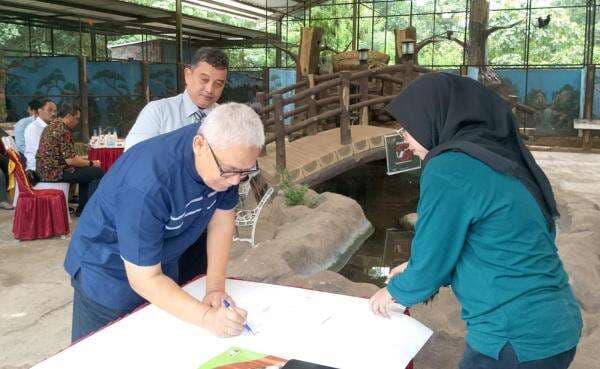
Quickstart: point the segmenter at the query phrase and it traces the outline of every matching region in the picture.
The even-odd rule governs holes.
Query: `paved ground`
[[[11,232],[12,220],[12,212],[0,210],[0,368],[27,368],[67,346],[69,342],[72,290],[62,266],[62,262],[69,240],[54,239],[19,243],[13,240]],[[565,209],[566,217],[562,220],[570,226],[579,219],[577,205],[582,207],[582,214],[600,208],[600,155],[595,154],[536,152],[535,155],[556,188],[559,199],[565,199],[562,203],[571,209]],[[595,329],[599,324],[596,314],[591,314],[585,324]],[[584,346],[577,356],[593,354],[594,349],[591,345],[588,349]],[[590,247],[600,247],[593,244],[597,235],[587,236]],[[448,366],[440,364],[439,368]],[[589,204],[593,205],[591,210]]]

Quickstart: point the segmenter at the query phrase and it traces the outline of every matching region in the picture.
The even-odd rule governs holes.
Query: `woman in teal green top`
[[[377,314],[388,317],[391,304],[395,302],[408,307],[428,300],[443,286],[450,286],[462,307],[461,315],[467,326],[466,349],[459,367],[463,369],[479,368],[494,369],[526,368],[563,369],[568,367],[573,359],[582,328],[580,310],[569,284],[555,245],[555,219],[558,215],[552,190],[546,177],[520,139],[514,117],[506,103],[496,94],[472,79],[443,73],[432,73],[420,77],[391,102],[387,108],[404,129],[406,139],[414,153],[423,159],[417,224],[409,261],[405,269],[392,277],[387,287],[380,290],[370,300],[371,309]]]

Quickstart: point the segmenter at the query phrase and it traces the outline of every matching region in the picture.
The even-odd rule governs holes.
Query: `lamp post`
[[[368,55],[369,49],[367,48],[362,48],[358,50],[359,55],[359,64],[364,65],[366,65],[368,62]]]
[[[413,54],[414,56],[415,50],[415,43],[416,43],[414,39],[406,39],[401,42],[401,47],[402,55],[407,55],[405,56],[412,57]]]

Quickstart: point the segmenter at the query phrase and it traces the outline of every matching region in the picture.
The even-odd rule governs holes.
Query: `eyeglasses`
[[[206,143],[219,170],[221,177],[226,178],[231,178],[239,175],[240,181],[244,180],[253,175],[256,174],[260,171],[257,164],[252,168],[248,170],[238,171],[224,171],[210,144],[205,140]]]

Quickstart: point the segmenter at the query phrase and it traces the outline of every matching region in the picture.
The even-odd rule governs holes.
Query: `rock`
[[[268,240],[272,240],[277,235],[278,226],[269,221],[264,218],[259,218],[256,230],[255,239],[256,244],[260,244],[260,243]]]
[[[305,195],[304,200],[304,205],[310,208],[314,208],[319,205],[320,201],[320,197],[318,193],[311,189],[308,189]]]
[[[411,308],[411,315],[421,322],[435,331],[443,331],[453,337],[463,338],[465,334],[464,322],[460,319],[460,305],[455,296],[450,288],[441,288],[433,300],[427,304],[422,304],[416,305]]]
[[[453,336],[443,331],[434,331],[432,336],[413,360],[414,368],[423,369],[435,369],[446,368],[450,369],[457,368],[465,347],[464,338]]]
[[[364,236],[372,233],[372,228],[359,205],[354,200],[337,194],[329,193],[318,195],[313,190],[307,193],[318,199],[318,205],[313,209],[303,205],[288,207],[281,194],[276,197],[270,207],[270,214],[258,224],[257,233],[258,245],[254,248],[244,248],[237,246],[232,249],[228,271],[228,276],[257,281],[275,283],[282,278],[296,275],[309,276],[326,270],[335,266],[337,261],[345,259],[348,253],[354,250],[357,243],[362,243]]]
[[[401,229],[410,231],[414,231],[417,220],[417,214],[415,213],[409,213],[400,218],[399,223]]]

